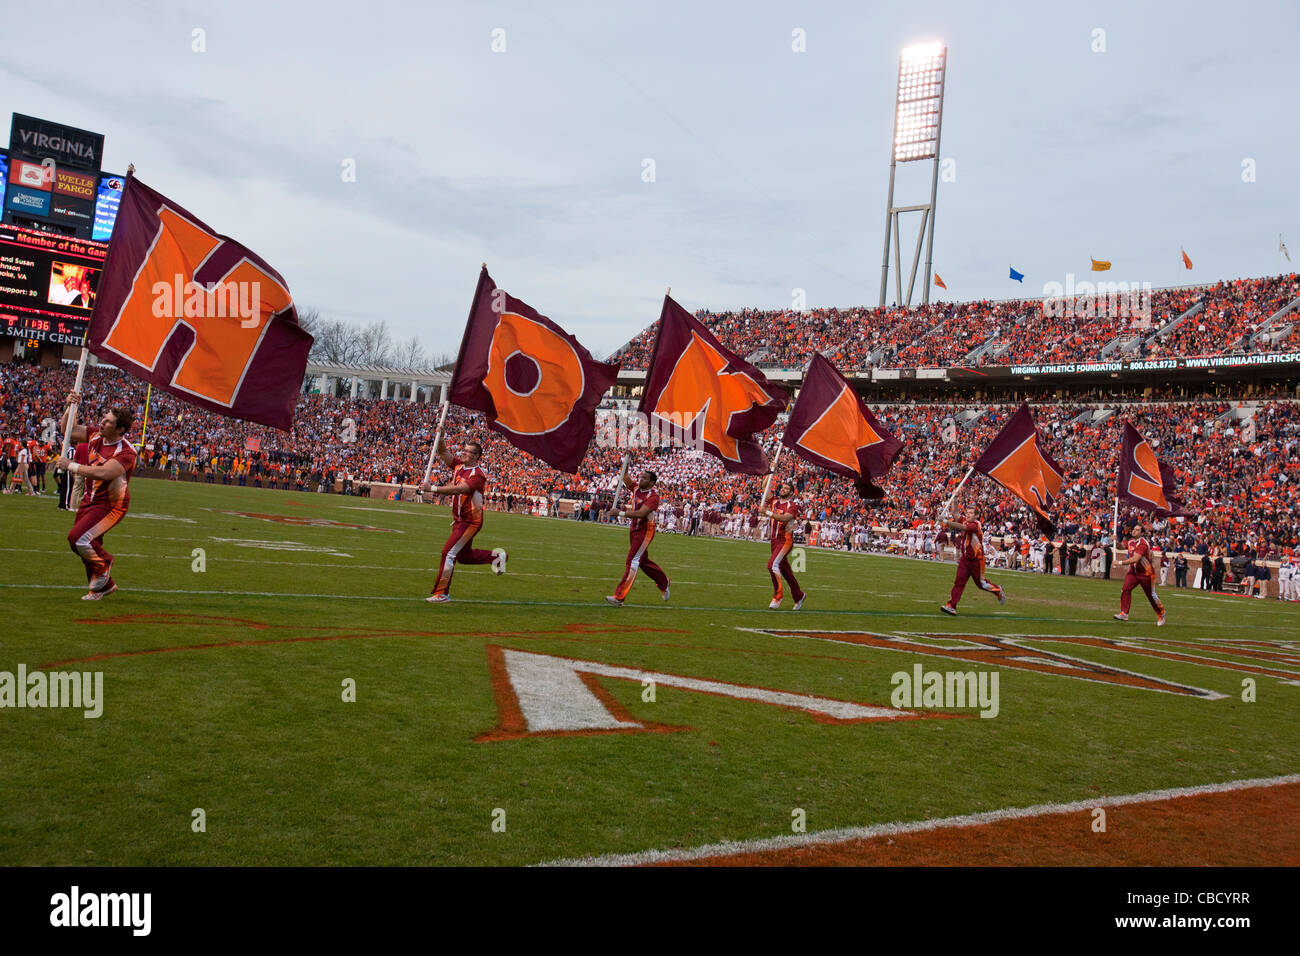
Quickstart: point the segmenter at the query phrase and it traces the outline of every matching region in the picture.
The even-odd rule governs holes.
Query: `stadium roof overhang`
[[[439,386],[450,383],[452,375],[450,371],[440,369],[430,370],[416,370],[377,366],[354,366],[309,362],[305,370],[306,376],[317,377],[323,375],[328,377],[349,379],[380,380],[386,379],[393,382],[412,382],[420,385]]]
[[[1202,357],[1184,357],[1068,363],[1048,363],[973,367],[879,368],[845,372],[847,378],[863,386],[880,385],[905,388],[909,386],[948,386],[956,390],[981,386],[1012,386],[1027,383],[1058,386],[1112,383],[1128,386],[1162,384],[1172,381],[1252,381],[1262,378],[1300,379],[1300,352],[1275,352]],[[797,388],[802,382],[804,370],[800,368],[765,368],[759,368],[768,379]],[[638,387],[645,385],[645,370],[621,370],[618,377],[619,386]]]

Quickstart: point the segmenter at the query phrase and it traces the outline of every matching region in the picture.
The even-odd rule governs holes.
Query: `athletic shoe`
[[[997,599],[999,604],[1004,605],[1006,601],[1006,597],[1004,588],[999,587],[997,593]]]
[[[619,607],[624,606],[624,601],[612,595],[604,597],[606,602],[612,606]]]
[[[1165,623],[1165,618],[1166,616],[1164,611],[1161,611],[1157,617],[1156,626],[1159,627],[1163,627]]]
[[[117,585],[110,581],[107,586],[99,590],[90,591],[81,598],[84,601],[99,601],[113,593],[117,590]]]
[[[451,600],[448,594],[443,593],[441,594],[433,594],[425,599],[428,603],[438,604],[447,603]]]
[[[492,569],[495,574],[500,575],[506,573],[506,565],[508,558],[507,552],[502,548],[495,548],[492,553],[494,558],[492,565]],[[499,565],[496,559],[498,555],[500,556]]]
[[[953,616],[957,616],[957,611],[950,603],[946,603],[940,606],[943,612]]]
[[[769,609],[780,609],[781,605],[781,599],[774,598],[769,604]]]
[[[670,599],[670,584],[661,591],[661,596],[662,600],[666,602]]]
[[[1113,615],[1113,618],[1118,621],[1125,622],[1129,620],[1128,614],[1121,612]]]
[[[796,611],[800,610],[807,596],[806,593],[794,604],[793,610]]]

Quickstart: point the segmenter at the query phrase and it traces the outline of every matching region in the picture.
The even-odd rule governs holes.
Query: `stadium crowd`
[[[1157,521],[1157,542],[1192,552],[1266,557],[1300,553],[1300,402],[1267,399],[1249,420],[1239,421],[1232,401],[1052,403],[1033,406],[1046,446],[1068,475],[1058,507],[1058,541],[1087,550],[1110,536],[1113,480],[1122,422],[1127,416],[1153,444],[1161,461],[1176,466],[1186,505],[1197,517],[1186,521]],[[112,368],[87,369],[83,419],[110,404],[135,404],[137,441],[142,463],[176,480],[365,493],[372,483],[419,484],[435,430],[439,406],[402,402],[301,395],[292,431],[286,433],[208,413],[156,390],[149,409],[148,435],[137,440],[144,421],[144,385]],[[905,549],[911,532],[918,551],[968,466],[999,430],[1016,405],[902,404],[878,406],[875,414],[907,444],[883,482],[887,497],[881,502],[863,502],[849,482],[784,453],[777,477],[793,480],[805,509],[800,528],[805,540],[853,549],[871,546]],[[453,407],[447,422],[450,441],[473,437],[482,441],[494,504],[545,503],[552,513],[561,498],[579,501],[578,516],[607,518],[623,450],[601,436],[616,434],[607,418],[579,472],[573,476],[534,460],[485,428],[477,414]],[[699,451],[641,447],[635,465],[658,473],[664,499],[664,527],[687,532],[754,536],[762,531],[754,513],[765,479],[725,473],[719,462]],[[72,371],[15,364],[0,367],[0,441],[6,450],[31,449],[28,459],[51,457],[59,438],[53,427],[72,382]],[[991,533],[1042,544],[1030,512],[1018,501],[986,479],[973,477],[958,500],[975,504]],[[7,451],[4,457],[6,491],[17,488],[18,463]],[[763,436],[770,458],[784,423],[780,421]],[[1093,409],[1114,410],[1105,420],[1093,421]]]
[[[1128,357],[1206,356],[1296,348],[1300,336],[1262,336],[1257,343],[1248,341],[1263,323],[1300,294],[1296,273],[1281,276],[1226,281],[1207,286],[1100,295],[1093,299],[1032,299],[931,304],[909,308],[871,308],[712,312],[702,310],[696,315],[727,347],[761,367],[803,368],[814,350],[823,354],[844,371],[872,367],[949,367],[1093,361],[1119,356],[1114,347],[1129,345]],[[626,369],[645,369],[652,354],[656,325],[651,325],[614,354]],[[1163,334],[1156,334],[1199,302],[1203,308]]]

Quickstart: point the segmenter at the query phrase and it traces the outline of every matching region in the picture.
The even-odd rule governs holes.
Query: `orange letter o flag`
[[[515,313],[505,312],[500,316],[489,351],[487,371],[483,382],[496,407],[498,424],[519,435],[540,435],[554,430],[566,422],[585,389],[585,378],[582,363],[575,350],[564,337],[536,322]]]

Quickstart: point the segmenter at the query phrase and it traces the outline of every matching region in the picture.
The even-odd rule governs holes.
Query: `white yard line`
[[[752,607],[706,606],[684,605],[648,600],[642,604],[629,605],[633,610],[663,612],[757,613],[773,621],[794,621],[818,615],[865,616],[879,618],[923,619],[928,627],[943,623],[950,626],[950,619],[936,612],[916,614],[899,611],[871,609],[832,609],[806,608],[798,612],[787,609],[772,611],[757,603]],[[184,594],[201,596],[298,598],[296,599],[418,602],[425,599],[419,595],[389,595],[228,590],[168,589],[124,587],[119,594]],[[564,601],[497,600],[453,597],[451,604],[461,604],[512,607],[606,608],[603,600]],[[1062,624],[1106,624],[1109,618],[1102,615],[1086,618],[1031,617],[1027,616],[1000,619]],[[84,591],[84,585],[55,585],[0,582],[0,589],[22,589]],[[1216,624],[1215,628],[1254,631],[1274,630],[1294,634],[1294,626]],[[1115,630],[1116,635],[1130,640],[1144,636],[1123,628]],[[1175,631],[1163,636],[1173,638],[1179,634]],[[568,575],[557,575],[558,579],[570,579]],[[618,611],[610,608],[609,613],[616,616]]]
[[[879,837],[977,826],[1011,820],[1089,811],[1095,808],[1131,805],[1209,794],[1279,786],[1300,783],[1300,774],[1150,791],[1135,794],[1093,798],[1069,803],[1050,803],[1021,808],[1011,808],[928,820],[900,822],[834,829],[806,834],[792,834],[751,840],[725,841],[684,849],[652,850],[638,852],[562,859],[545,862],[540,866],[633,866],[669,862],[684,862],[714,858],[808,847],[833,845]]]

